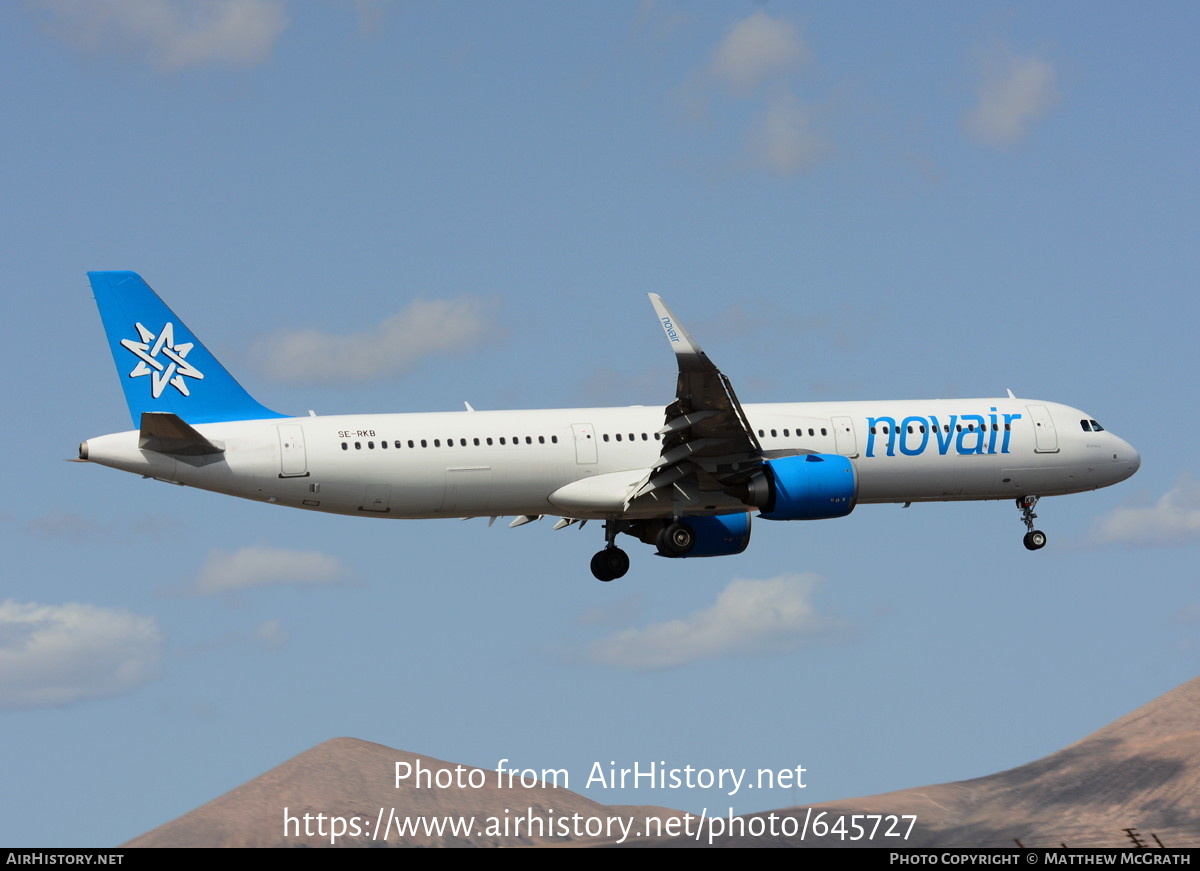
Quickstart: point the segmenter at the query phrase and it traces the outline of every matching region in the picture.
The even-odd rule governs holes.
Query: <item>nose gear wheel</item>
[[[1026,525],[1027,532],[1023,538],[1023,543],[1026,549],[1033,551],[1041,549],[1047,543],[1047,537],[1045,533],[1034,528],[1034,521],[1037,517],[1033,510],[1039,500],[1037,495],[1027,495],[1016,499],[1017,508],[1021,511],[1022,521]]]

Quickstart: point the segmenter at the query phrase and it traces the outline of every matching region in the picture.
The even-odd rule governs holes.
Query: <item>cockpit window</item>
[[[1093,431],[1098,432],[1104,431],[1104,428],[1094,419],[1090,421]]]
[[[1092,431],[1091,428],[1090,421],[1086,419],[1080,421],[1081,427],[1083,431],[1088,432]]]

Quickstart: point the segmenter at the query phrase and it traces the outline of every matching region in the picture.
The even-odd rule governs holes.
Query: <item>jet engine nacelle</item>
[[[844,517],[852,511],[857,499],[857,477],[855,469],[849,458],[831,454],[807,454],[766,461],[764,468],[750,480],[750,502],[760,508],[760,517],[770,520],[805,520]]]

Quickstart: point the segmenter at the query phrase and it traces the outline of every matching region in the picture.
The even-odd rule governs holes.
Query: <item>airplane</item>
[[[513,517],[512,528],[551,515],[557,529],[594,520],[603,523],[605,546],[591,559],[591,572],[602,582],[624,577],[631,561],[615,540],[624,533],[671,559],[741,554],[749,544],[752,515],[771,521],[839,519],[861,504],[1014,499],[1026,530],[1023,543],[1031,552],[1046,545],[1046,535],[1034,526],[1039,498],[1088,491],[1122,482],[1139,470],[1140,454],[1090,415],[1063,404],[1007,396],[1002,398],[742,404],[725,377],[655,293],[648,296],[678,364],[675,398],[665,406],[498,411],[412,413],[290,416],[270,410],[254,400],[138,274],[128,271],[88,272],[135,430],[88,439],[79,445],[79,459],[164,481],[282,506],[361,517],[389,518]]]

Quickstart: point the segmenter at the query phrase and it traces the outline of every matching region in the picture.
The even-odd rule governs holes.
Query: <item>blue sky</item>
[[[807,789],[741,794],[590,790],[599,801],[752,811],[983,775],[1050,753],[1195,675],[1200,664],[1200,482],[1189,434],[1196,431],[1197,146],[1195,4],[1012,4],[348,3],[30,0],[1,6],[0,258],[6,273],[3,541],[9,564],[0,601],[1,844],[113,845],[179,815],[326,739],[344,734],[487,769],[504,757],[528,768],[566,768],[580,788],[593,762],[807,769]],[[644,293],[659,292],[749,402],[1003,395],[1003,391],[1079,406],[1141,450],[1142,470],[1119,488],[1040,503],[1048,548],[1028,554],[1012,503],[861,507],[842,521],[757,524],[749,551],[731,559],[666,561],[631,542],[632,572],[616,584],[597,584],[586,569],[600,531],[448,521],[377,522],[291,512],[65,462],[81,440],[129,426],[84,273],[90,269],[137,269],[264,405],[288,412],[420,411],[668,403],[675,369]],[[681,625],[688,645],[662,644]]]

